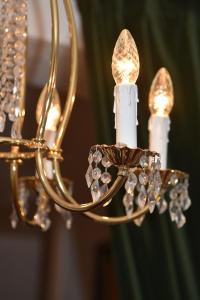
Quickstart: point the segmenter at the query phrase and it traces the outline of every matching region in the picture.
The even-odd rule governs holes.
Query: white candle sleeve
[[[166,169],[167,167],[167,160],[168,140],[168,135],[170,128],[170,121],[169,117],[164,117],[153,115],[152,115],[149,120],[148,126],[149,132],[149,148],[151,151],[155,151],[159,153],[161,156],[161,169]]]
[[[46,130],[45,133],[44,137],[46,141],[49,148],[52,148],[54,146],[56,135],[56,131]],[[53,172],[52,161],[48,160],[49,159],[44,158],[43,163],[44,161],[44,167],[46,175],[48,179],[53,179]]]
[[[137,105],[138,99],[137,86],[133,84],[122,84],[120,85],[116,85],[114,89],[114,95],[115,101],[114,106],[115,116],[116,138],[116,144],[124,144],[131,148],[137,148],[137,123],[138,125],[137,116]]]

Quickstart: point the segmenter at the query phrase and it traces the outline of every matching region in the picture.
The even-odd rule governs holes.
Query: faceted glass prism
[[[99,182],[100,181],[96,180],[92,183],[91,188],[91,192],[92,198],[94,202],[99,200],[99,199],[101,195],[100,186],[99,187]]]
[[[89,189],[93,181],[92,173],[93,169],[91,165],[90,164],[85,175],[85,177],[87,184],[87,185]]]

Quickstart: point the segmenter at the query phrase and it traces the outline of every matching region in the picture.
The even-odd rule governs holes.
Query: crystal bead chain
[[[3,0],[1,5],[0,12],[1,17],[0,19],[1,29],[1,33],[0,33],[2,45],[0,55],[0,90],[0,132],[3,132],[5,128],[6,118],[6,114],[8,115],[8,119],[13,123],[11,130],[11,138],[21,138],[21,125],[20,116],[22,112],[20,110],[20,103],[22,95],[22,82],[25,75],[26,48],[27,28],[27,0]]]
[[[94,152],[90,151],[88,158],[89,166],[88,168],[85,176],[88,188],[90,188],[91,193],[93,201],[98,201],[100,197],[108,191],[108,185],[111,181],[112,179],[111,175],[108,171],[108,170],[112,165],[110,161],[104,156],[102,155],[101,151],[96,148]],[[104,204],[104,206],[105,206],[109,204],[111,200]]]

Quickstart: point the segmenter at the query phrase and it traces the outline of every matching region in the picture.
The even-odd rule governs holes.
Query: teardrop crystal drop
[[[4,112],[2,111],[0,111],[0,132],[3,132],[5,128],[6,116]]]
[[[100,189],[99,182],[100,181],[96,180],[92,183],[91,188],[91,194],[94,202],[99,200],[99,199],[101,195]]]
[[[22,138],[21,133],[21,121],[18,117],[18,119],[16,119],[12,126],[11,131],[11,138],[16,139],[20,139]]]

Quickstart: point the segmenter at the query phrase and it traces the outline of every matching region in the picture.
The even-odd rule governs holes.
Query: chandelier
[[[11,220],[11,224],[14,229],[19,220],[33,226],[39,226],[44,232],[52,225],[49,214],[53,208],[64,217],[67,228],[71,228],[72,218],[71,212],[78,212],[97,222],[112,225],[133,222],[140,227],[147,213],[153,213],[156,207],[161,215],[168,209],[171,220],[175,222],[179,228],[183,226],[186,220],[184,212],[192,204],[188,194],[188,175],[182,171],[167,169],[167,154],[168,134],[170,127],[169,115],[173,106],[173,86],[169,73],[165,68],[161,68],[157,73],[151,85],[149,96],[149,106],[151,114],[149,121],[149,149],[141,149],[137,147],[137,106],[138,98],[136,81],[138,77],[140,64],[136,45],[129,31],[123,29],[115,45],[112,60],[112,73],[116,84],[114,88],[114,106],[116,137],[116,145],[95,145],[91,147],[88,158],[89,166],[85,175],[87,185],[91,192],[91,201],[81,204],[72,197],[72,182],[62,177],[60,170],[60,163],[64,158],[61,148],[64,135],[67,130],[75,100],[78,61],[76,28],[70,0],[63,0],[71,39],[71,48],[70,77],[65,106],[61,113],[60,101],[56,86],[59,40],[59,18],[57,0],[50,0],[52,28],[52,34],[49,78],[40,95],[37,106],[36,115],[38,126],[36,137],[32,139],[23,139],[21,133],[23,125],[25,110],[26,61],[27,53],[27,0],[1,0],[1,27],[0,36],[1,40],[0,59],[0,132],[4,132],[6,124],[12,122],[10,137],[0,136],[0,144],[9,147],[7,152],[0,151],[0,158],[9,163],[12,192],[13,198]],[[113,216],[103,215],[93,210],[98,207],[106,207],[113,201],[121,201],[123,212],[122,216]],[[35,160],[36,168],[35,176],[20,177],[19,173],[20,165],[30,160]],[[122,188],[124,192],[122,200],[114,198]],[[31,195],[35,197],[34,206],[30,202]]]

